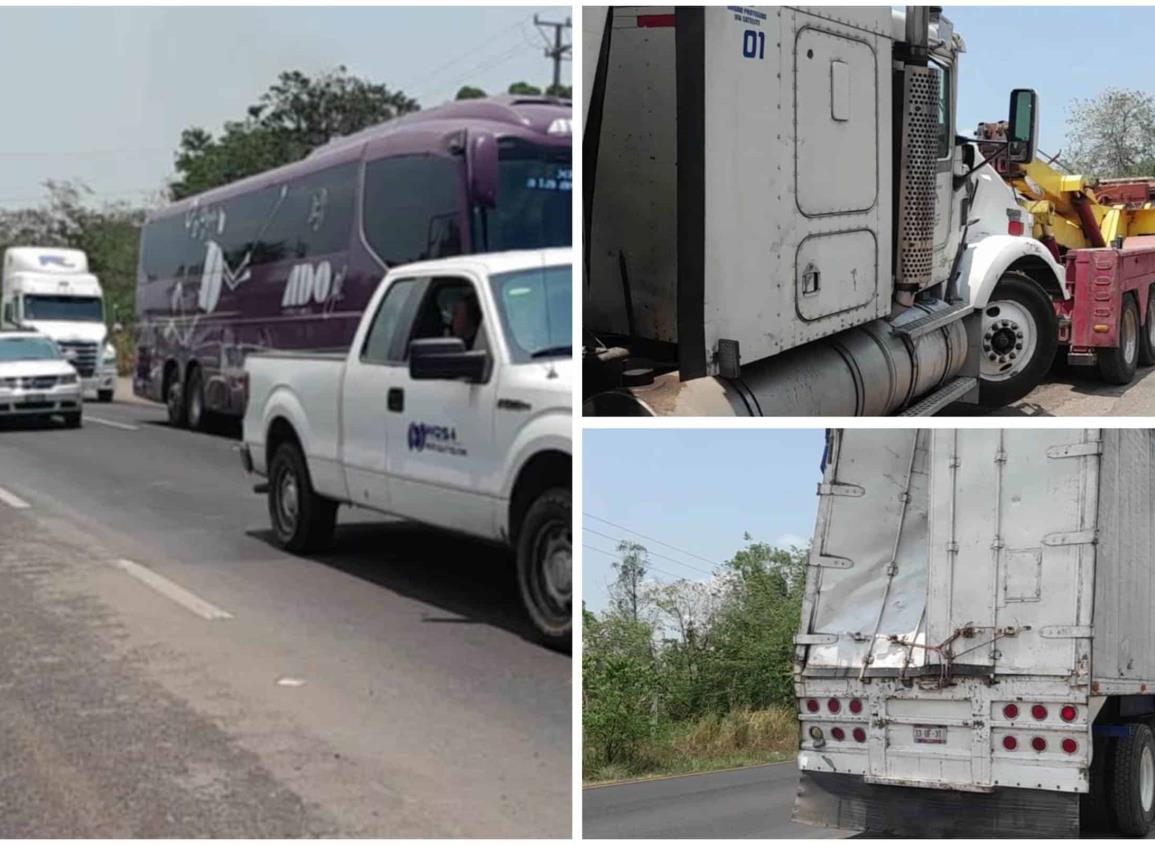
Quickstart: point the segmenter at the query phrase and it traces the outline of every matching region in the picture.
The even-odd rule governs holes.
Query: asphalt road
[[[798,772],[795,762],[791,762],[744,768],[727,771],[586,788],[582,793],[583,838],[834,838],[848,836],[846,832],[791,823],[790,816],[798,781]]]
[[[991,414],[993,416],[1155,416],[1155,368],[1140,366],[1132,383],[1124,386],[1107,384],[1099,378],[1094,368],[1074,367],[1058,361],[1042,383],[1022,399]],[[954,404],[943,411],[942,415],[973,415],[976,411]]]
[[[170,429],[155,405],[91,403],[82,430],[0,426],[0,837],[279,837],[323,835],[369,837],[568,837],[571,829],[571,659],[537,644],[520,608],[508,556],[489,546],[342,509],[334,551],[312,559],[287,555],[269,543],[264,497],[253,494],[228,437]]]

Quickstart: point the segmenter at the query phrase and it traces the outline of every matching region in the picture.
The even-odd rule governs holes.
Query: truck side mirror
[[[465,379],[472,383],[483,383],[488,379],[491,359],[486,350],[466,350],[464,341],[459,338],[425,338],[411,341],[409,348],[409,374],[413,380],[448,380]]]
[[[1011,94],[1007,136],[1009,161],[1018,164],[1027,164],[1035,158],[1037,136],[1038,94],[1032,89],[1014,89]]]
[[[473,202],[488,208],[496,207],[498,175],[498,150],[496,137],[490,132],[470,133],[467,149],[467,161],[470,197]]]

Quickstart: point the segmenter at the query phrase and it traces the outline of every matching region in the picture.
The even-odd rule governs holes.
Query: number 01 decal
[[[765,33],[761,31],[749,30],[745,30],[743,36],[743,57],[750,58],[764,59]]]

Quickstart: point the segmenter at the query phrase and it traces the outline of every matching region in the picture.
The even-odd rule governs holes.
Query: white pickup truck
[[[572,253],[568,248],[459,257],[406,265],[389,271],[370,301],[347,355],[267,353],[249,355],[246,362],[248,396],[241,453],[245,469],[266,477],[269,512],[277,543],[292,552],[322,548],[332,537],[338,505],[355,505],[509,545],[515,552],[520,594],[531,618],[544,637],[560,642],[571,636],[571,582]]]

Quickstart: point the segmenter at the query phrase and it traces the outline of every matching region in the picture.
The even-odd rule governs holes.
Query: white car
[[[22,331],[0,331],[0,419],[17,416],[34,417],[63,416],[66,425],[72,429],[82,424],[82,386],[78,373],[53,340],[36,332]]]
[[[508,545],[515,551],[522,601],[540,633],[554,641],[568,639],[572,617],[571,582],[572,251],[553,249],[457,257],[401,266],[389,272],[369,302],[348,354],[265,353],[249,355],[244,366],[249,386],[241,458],[249,470],[268,477],[269,510],[277,543],[294,552],[320,549],[331,537],[339,504],[360,506]]]

